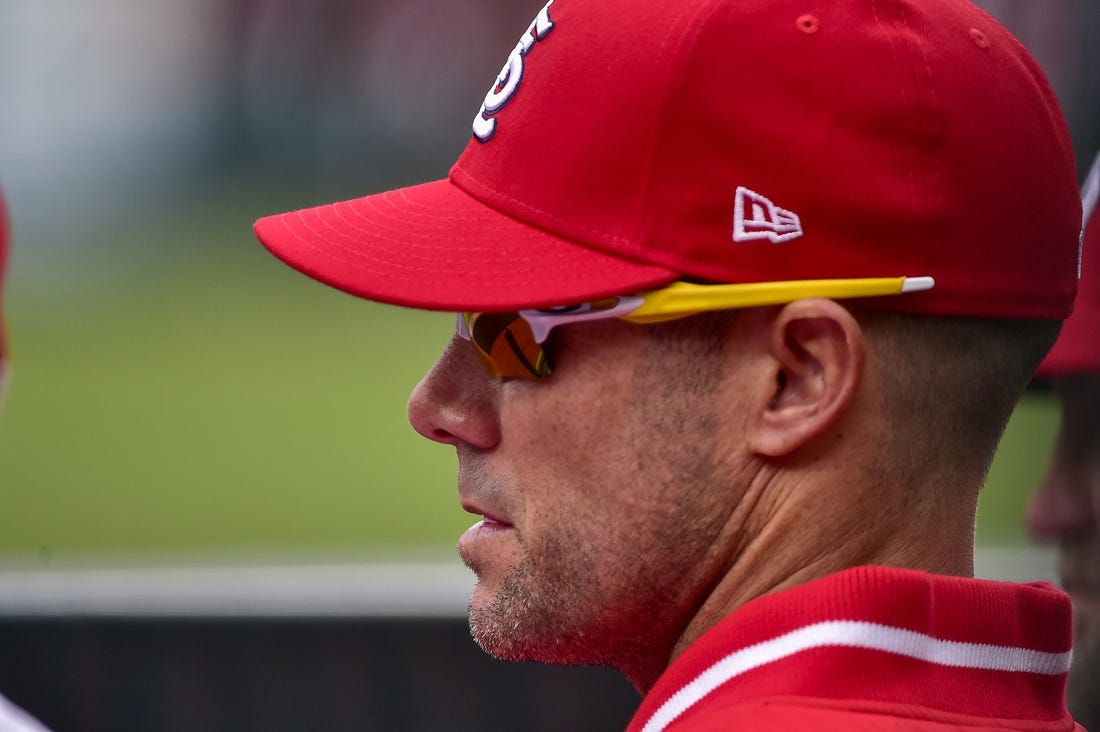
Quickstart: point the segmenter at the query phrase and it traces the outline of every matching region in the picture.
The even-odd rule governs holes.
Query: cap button
[[[804,33],[811,35],[818,32],[820,25],[819,20],[815,15],[809,14],[803,14],[796,21],[796,27]]]
[[[991,45],[986,35],[980,30],[976,28],[970,28],[969,35],[977,47],[983,50],[988,50]]]

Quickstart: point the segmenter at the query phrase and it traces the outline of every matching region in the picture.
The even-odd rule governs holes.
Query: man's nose
[[[464,444],[480,449],[491,449],[500,441],[499,404],[499,384],[486,374],[469,343],[457,337],[452,339],[434,366],[413,390],[408,403],[408,419],[413,428],[421,435],[431,440],[456,446]]]

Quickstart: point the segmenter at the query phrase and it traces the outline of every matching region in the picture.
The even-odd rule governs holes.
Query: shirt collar
[[[702,636],[669,666],[643,701],[629,730],[663,729],[662,722],[688,712],[696,705],[720,696],[724,704],[776,696],[841,700],[922,708],[971,717],[1060,720],[1067,717],[1063,699],[1072,646],[1071,607],[1067,596],[1046,582],[1022,585],[937,575],[885,567],[858,567],[754,600],[731,614]]]

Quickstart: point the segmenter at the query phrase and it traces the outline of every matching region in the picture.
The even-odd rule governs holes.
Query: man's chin
[[[480,605],[476,590],[468,611],[468,618],[471,635],[476,643],[483,651],[497,659],[507,661],[537,661],[554,663],[545,652],[546,645],[554,645],[551,641],[532,634],[523,618],[512,608],[501,608],[499,604]]]
[[[487,653],[499,659],[517,661],[536,660],[525,649],[529,644],[526,638],[533,601],[523,590],[522,579],[518,570],[496,571],[492,565],[479,561],[468,552],[462,552],[464,562],[478,577],[468,607],[468,618],[471,634],[477,644]]]
[[[558,665],[599,665],[601,660],[593,656],[594,646],[589,643],[577,643],[578,639],[588,636],[583,633],[570,633],[563,629],[561,618],[554,617],[528,596],[519,597],[512,593],[491,594],[479,583],[468,607],[468,618],[471,635],[479,647],[488,654],[500,660],[511,661],[530,661]]]

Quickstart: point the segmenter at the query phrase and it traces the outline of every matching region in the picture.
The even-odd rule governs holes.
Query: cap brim
[[[255,232],[262,244],[291,267],[345,292],[371,300],[421,309],[453,311],[499,311],[559,305],[654,288],[675,280],[679,274],[671,270],[610,255],[525,224],[484,205],[446,179],[351,200],[268,217],[255,223]]]

